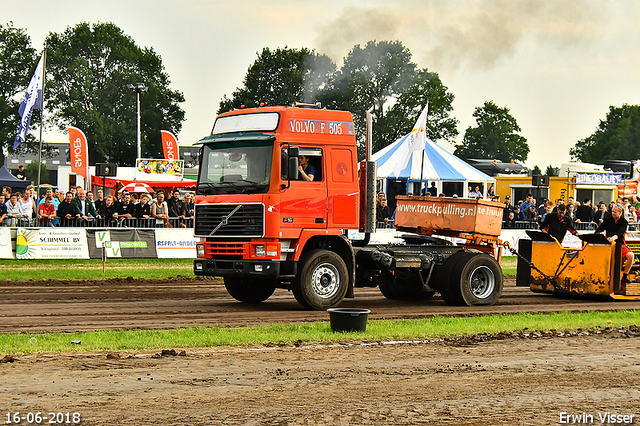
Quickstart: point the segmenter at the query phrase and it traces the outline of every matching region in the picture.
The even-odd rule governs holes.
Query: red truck
[[[494,304],[500,296],[503,280],[501,269],[495,258],[474,248],[456,245],[447,240],[427,235],[412,235],[405,238],[406,244],[367,246],[367,241],[352,242],[347,236],[347,230],[375,231],[375,163],[364,163],[359,167],[353,121],[350,112],[304,107],[264,107],[229,111],[217,116],[210,136],[201,141],[200,164],[195,205],[195,236],[200,237],[194,268],[195,275],[222,276],[229,295],[244,303],[259,303],[270,297],[277,288],[290,289],[301,306],[319,310],[336,306],[346,297],[354,297],[354,287],[379,287],[385,298],[423,300],[439,291],[447,303],[462,305]],[[309,165],[304,174],[299,172],[300,163]],[[300,179],[309,175],[314,174],[312,181]],[[411,196],[403,202],[412,203]]]

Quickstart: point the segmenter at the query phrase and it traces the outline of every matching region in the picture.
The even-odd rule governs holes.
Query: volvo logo
[[[221,222],[211,231],[209,235],[213,235],[217,230],[223,226],[229,225],[228,224],[228,222],[232,215],[233,216],[242,206],[243,205],[238,205],[227,215],[223,217]]]

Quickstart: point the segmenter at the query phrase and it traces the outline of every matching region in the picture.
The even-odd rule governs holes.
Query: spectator
[[[566,212],[567,217],[569,217],[575,224],[577,217],[576,219],[575,206],[574,204],[569,204],[565,207],[567,207]]]
[[[621,205],[623,209],[623,214],[625,219],[627,219],[629,216],[629,204],[630,206],[629,200],[627,197],[623,197],[622,200]]]
[[[97,189],[96,192],[97,198],[94,202],[94,204],[96,211],[99,211],[101,206],[104,201],[104,193],[102,189]]]
[[[533,195],[530,193],[528,193],[525,200],[520,207],[521,211],[526,212],[532,204],[533,205],[535,206],[535,203],[533,199]]]
[[[558,206],[557,205],[556,214],[548,214],[542,222],[540,226],[542,232],[550,233],[560,244],[563,240],[567,231],[571,232],[574,236],[578,232],[574,229],[572,220],[566,216],[567,206],[562,204]]]
[[[98,216],[102,221],[102,226],[110,226],[113,222],[114,218],[114,214],[116,214],[116,208],[114,202],[114,197],[110,195],[105,198],[98,211]]]
[[[174,190],[171,198],[167,201],[168,211],[168,216],[171,218],[178,218],[179,220],[178,222],[180,227],[187,227],[184,221],[186,217],[186,207],[183,201],[179,199],[180,194],[178,190]]]
[[[576,219],[577,217],[576,223],[586,223],[593,222],[594,213],[593,208],[591,204],[591,200],[588,198],[584,198],[582,205],[579,206],[576,211]]]
[[[610,215],[607,206],[602,200],[599,204],[599,208],[597,212],[594,215],[594,221],[598,224],[602,223],[606,218],[606,217]]]
[[[431,182],[431,186],[428,189],[428,193],[429,191],[430,195],[434,197],[438,195],[437,194],[436,182]]]
[[[185,196],[185,205],[187,213],[186,212],[186,217],[189,218],[193,218],[194,216],[194,193],[190,193]]]
[[[0,194],[0,226],[5,226],[6,224],[5,220],[7,217],[7,207],[5,204],[5,198],[4,194]]]
[[[74,198],[76,196],[77,192],[77,187],[75,186],[71,186],[69,192],[73,193],[72,194],[72,198]],[[66,194],[65,197],[66,199]]]
[[[509,211],[506,220],[504,221],[503,228],[510,229],[516,229],[515,212],[513,211]]]
[[[627,219],[628,222],[630,226],[633,225],[633,229],[635,229],[635,225],[637,225],[638,221],[637,213],[634,205],[630,205],[629,208],[629,213]]]
[[[131,193],[131,203],[135,205],[134,206],[139,203],[138,195],[135,193]]]
[[[34,202],[31,196],[33,191],[28,186],[21,198],[18,201],[20,205],[23,215],[19,222],[18,226],[30,226],[34,215]]]
[[[53,221],[56,216],[56,211],[55,207],[52,202],[52,195],[48,195],[45,199],[43,204],[40,204],[38,214],[38,225],[48,227],[54,226]]]
[[[76,193],[76,197],[72,199],[72,202],[80,214],[78,219],[81,226],[86,226],[88,222],[92,220],[98,215],[93,206],[86,197],[85,191],[83,188],[79,188]]]
[[[387,199],[382,199],[380,204],[377,208],[376,213],[376,220],[378,224],[382,224],[386,227],[388,227],[391,216],[391,212],[386,200]]]
[[[91,191],[87,191],[86,196],[86,197],[88,201],[92,205],[93,209],[97,212],[94,199],[94,193]]]
[[[156,194],[157,198],[156,202],[151,207],[151,213],[152,217],[156,219],[156,225],[166,226],[168,223],[168,208],[167,203],[164,199],[164,192],[159,190]]]
[[[469,192],[468,197],[471,198],[482,198],[483,195],[482,194],[478,185],[476,185],[473,190],[471,190],[471,186],[469,186]]]
[[[18,200],[22,195],[18,192],[11,194],[10,199],[5,204],[7,208],[7,215],[8,221],[7,226],[17,226],[19,219],[24,217],[21,206]]]
[[[503,213],[503,221],[507,220],[509,216],[509,213],[513,212],[515,213],[515,209],[511,203],[511,197],[508,195],[505,197]],[[514,215],[514,221],[515,219],[515,214]]]
[[[80,214],[76,207],[72,202],[73,198],[73,193],[70,191],[65,194],[65,199],[60,204],[57,211],[57,217],[59,218],[61,226],[66,227],[74,226],[75,222],[80,216]]]
[[[23,181],[27,180],[26,172],[23,165],[19,165],[18,169],[15,174],[15,177],[20,180],[24,180]]]
[[[149,202],[151,198],[149,194],[143,193],[140,197],[140,202],[135,205],[134,216],[138,219],[138,223],[146,226],[150,225],[149,220],[151,216],[151,206]]]
[[[544,221],[547,215],[552,214],[553,214],[554,204],[550,201],[546,202],[545,211],[542,216],[541,214],[540,221],[540,222]]]
[[[5,200],[8,201],[9,201],[12,191],[11,187],[7,186],[4,186],[3,189],[3,195],[5,196]]]
[[[126,223],[125,221],[132,218],[135,212],[135,206],[131,202],[131,195],[127,192],[124,196],[123,201],[116,206],[116,213],[112,216],[117,220],[118,220],[120,225],[125,225]]]
[[[525,214],[525,218],[526,220],[531,222],[535,222],[538,220],[538,216],[537,209],[534,205],[530,205],[526,211]]]
[[[521,210],[520,206],[516,206],[514,210],[514,214],[516,222],[517,221],[523,221],[525,220],[525,216],[524,214]]]

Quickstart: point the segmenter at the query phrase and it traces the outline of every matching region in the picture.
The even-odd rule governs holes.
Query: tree
[[[183,93],[169,89],[170,80],[164,69],[161,58],[151,48],[140,48],[113,23],[81,23],[72,28],[68,27],[62,34],[50,33],[46,41],[48,56],[48,63],[46,76],[47,110],[45,116],[63,132],[70,125],[80,128],[86,134],[89,145],[89,163],[114,162],[120,165],[133,165],[137,153],[136,138],[136,94],[125,86],[129,84],[142,82],[149,90],[141,94],[141,142],[143,157],[158,157],[162,155],[160,129],[179,133],[185,115],[178,103],[184,102]]]
[[[551,177],[560,175],[559,174],[559,168],[554,167],[551,165],[547,166],[547,167],[544,175]]]
[[[536,164],[530,172],[531,176],[537,176],[542,175],[542,171]]]
[[[479,158],[484,159],[497,159],[504,162],[517,161],[525,161],[530,150],[528,146],[526,138],[516,133],[521,131],[515,119],[510,113],[508,107],[500,108],[492,101],[488,101],[482,106],[475,109],[473,116],[476,120],[477,127],[468,127],[461,144],[456,145],[455,155],[463,159]]]
[[[333,108],[347,110],[353,113],[356,137],[361,146],[360,153],[362,157],[366,133],[366,112],[374,106],[373,123],[373,148],[374,152],[385,147],[410,131],[424,107],[429,101],[429,110],[427,122],[427,136],[433,140],[454,140],[457,135],[457,120],[449,116],[454,97],[442,83],[437,73],[416,69],[416,65],[411,62],[411,52],[398,41],[369,41],[363,48],[358,44],[349,52],[340,71],[331,79],[328,88],[324,91],[325,103]]]
[[[0,164],[4,164],[4,148],[13,153],[13,143],[18,129],[20,117],[18,113],[18,107],[37,64],[37,59],[35,49],[31,47],[30,37],[26,34],[24,29],[15,28],[10,21],[6,26],[0,25],[0,158]],[[34,144],[35,138],[28,134],[26,142],[18,148],[23,149]],[[40,119],[39,111],[35,111],[31,121],[32,125]]]
[[[442,83],[437,73],[417,69],[411,61],[411,52],[398,41],[370,41],[363,47],[357,45],[348,54],[341,69],[337,71],[335,64],[326,56],[307,49],[264,49],[248,70],[242,87],[235,90],[230,98],[224,97],[220,104],[220,112],[244,105],[248,107],[257,106],[262,102],[268,105],[288,105],[300,100],[307,102],[320,101],[323,106],[333,109],[347,110],[353,114],[357,139],[360,144],[360,155],[364,149],[367,110],[374,106],[374,151],[383,148],[411,130],[424,106],[429,100],[428,135],[432,140],[454,140],[457,135],[457,120],[451,117],[453,96]]]
[[[640,158],[640,106],[625,104],[621,107],[611,106],[605,120],[601,120],[595,132],[586,138],[579,141],[569,152],[572,159],[590,163],[603,164],[607,160],[635,160]]]
[[[457,129],[458,120],[449,116],[453,109],[452,104],[454,97],[442,83],[437,73],[422,69],[417,71],[414,83],[401,94],[395,104],[390,107],[386,115],[378,119],[373,133],[378,136],[374,140],[374,151],[381,149],[409,132],[414,125],[424,106],[428,103],[429,107],[427,119],[427,136],[433,141],[443,140],[453,142],[459,133]]]
[[[295,102],[313,102],[317,100],[329,76],[337,68],[328,56],[318,54],[305,48],[301,49],[290,49],[285,47],[283,50],[279,48],[273,51],[268,48],[264,48],[255,61],[249,68],[243,82],[243,87],[235,89],[230,99],[225,95],[220,103],[219,113],[235,108],[239,108],[243,105],[247,107],[256,107],[263,103],[267,105],[290,105]]]

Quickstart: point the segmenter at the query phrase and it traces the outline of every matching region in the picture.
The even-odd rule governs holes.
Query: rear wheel
[[[242,277],[224,277],[224,284],[229,294],[235,299],[244,303],[257,304],[269,298],[275,292],[275,284],[263,279]]]
[[[293,292],[296,299],[301,305],[308,309],[321,310],[336,306],[344,299],[349,285],[348,270],[345,263],[341,257],[335,253],[327,250],[313,250],[303,255],[299,262],[301,266],[299,275],[293,287]]]
[[[449,279],[449,285],[448,294],[452,299],[453,304],[472,306],[487,305],[492,305],[496,303],[501,295],[503,284],[503,276],[500,266],[494,258],[486,254],[472,253],[466,253],[459,257],[452,269]]]

